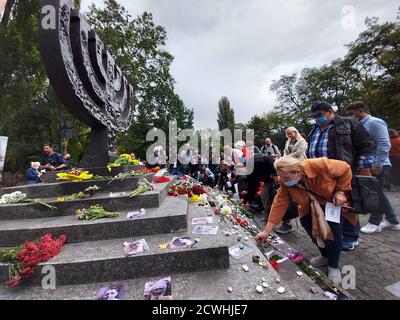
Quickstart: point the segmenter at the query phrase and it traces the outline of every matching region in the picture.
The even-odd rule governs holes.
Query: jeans
[[[342,217],[341,222],[342,233],[343,237],[343,241],[352,241],[354,242],[358,240],[360,233],[360,229],[361,229],[360,225],[359,220],[357,221],[356,225],[354,225],[346,219],[347,218]]]
[[[395,211],[387,195],[383,192],[383,207],[381,212],[377,212],[371,213],[369,220],[369,223],[376,225],[380,225],[383,219],[383,216],[385,216],[387,220],[391,223],[396,225],[399,224]],[[376,176],[383,188],[391,167],[392,166],[383,166],[381,174],[377,175]]]
[[[334,236],[334,240],[329,240],[325,241],[325,248],[319,248],[322,256],[327,258],[328,262],[328,266],[332,268],[339,268],[340,257],[342,250],[342,231],[341,224],[330,222],[328,222]],[[315,244],[316,242],[312,235],[312,218],[311,214],[309,214],[300,219],[301,224]]]

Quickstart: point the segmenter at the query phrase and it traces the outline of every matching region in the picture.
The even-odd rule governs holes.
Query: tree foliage
[[[235,126],[235,121],[234,112],[233,108],[231,108],[229,99],[226,97],[222,97],[219,102],[218,107],[218,121],[217,119],[219,130],[221,131],[225,129],[227,129],[234,130]]]
[[[41,58],[39,44],[39,17],[42,0],[25,1],[8,0],[0,24],[0,115],[0,135],[10,136],[5,170],[13,171],[27,169],[29,161],[37,160],[41,154],[41,145],[45,142],[53,142],[57,150],[61,150],[60,123],[66,119],[71,124],[74,137],[69,141],[68,150],[77,165],[87,147],[90,129],[69,115],[50,86]],[[87,14],[88,18],[108,48],[113,54],[124,73],[134,86],[136,94],[136,117],[131,129],[125,134],[119,135],[118,146],[123,151],[137,151],[142,157],[146,146],[145,140],[148,129],[157,127],[167,131],[168,121],[176,118],[179,128],[191,128],[193,124],[193,111],[185,107],[183,102],[175,92],[174,81],[169,70],[174,57],[161,47],[164,47],[167,37],[164,27],[154,25],[151,14],[145,12],[135,18],[131,17],[123,7],[113,0],[106,0],[104,10],[92,6]],[[80,7],[80,0],[74,0],[75,6]]]
[[[358,38],[347,46],[348,52],[343,59],[337,59],[319,68],[305,68],[299,74],[285,75],[272,83],[270,90],[276,94],[278,104],[274,107],[276,112],[292,119],[292,123],[300,130],[305,130],[309,127],[308,116],[312,104],[316,101],[324,100],[336,106],[339,113],[343,113],[344,107],[351,102],[362,100],[369,106],[373,115],[384,119],[392,126],[399,126],[400,116],[400,22],[387,22],[379,25],[377,18],[366,19],[367,30],[361,33]]]

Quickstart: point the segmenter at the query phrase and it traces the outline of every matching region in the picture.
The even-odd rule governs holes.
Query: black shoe
[[[293,229],[292,225],[284,223],[283,222],[277,230],[275,230],[275,231],[280,234],[285,234],[290,233]]]

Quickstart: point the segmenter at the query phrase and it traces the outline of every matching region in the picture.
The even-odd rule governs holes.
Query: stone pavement
[[[386,231],[370,235],[361,234],[359,241],[360,245],[352,252],[343,252],[341,263],[342,267],[346,265],[353,265],[356,270],[356,289],[347,291],[356,299],[363,300],[367,299],[388,300],[400,300],[400,298],[385,290],[385,287],[392,285],[400,281],[400,232],[390,231]],[[312,257],[319,254],[317,247],[311,242],[305,231],[298,222],[298,229],[294,223],[295,231],[281,237],[304,255],[308,257]],[[394,187],[388,194],[399,216],[400,210],[400,187]],[[360,215],[360,221],[362,227],[368,222],[368,216]]]

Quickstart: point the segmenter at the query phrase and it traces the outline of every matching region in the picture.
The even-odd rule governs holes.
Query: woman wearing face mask
[[[327,221],[321,208],[328,202],[332,203],[337,206],[343,206],[348,202],[344,192],[350,191],[352,176],[351,167],[345,162],[323,158],[304,160],[287,157],[275,162],[275,167],[280,178],[280,187],[274,200],[265,229],[256,236],[256,241],[261,244],[268,238],[274,227],[280,223],[288,208],[290,201],[295,202],[298,206],[299,217],[302,225],[314,242],[318,245],[321,255],[310,260],[311,264],[317,267],[328,265],[328,277],[336,285],[341,285],[341,274],[339,268],[339,262],[342,249],[342,235],[341,224]],[[355,214],[341,212],[349,218]]]

